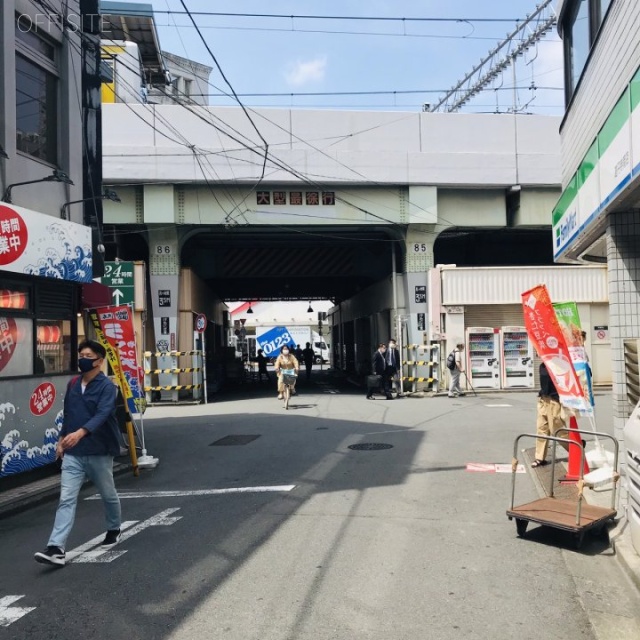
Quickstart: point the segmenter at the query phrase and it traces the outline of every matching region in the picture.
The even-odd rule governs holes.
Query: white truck
[[[322,336],[308,326],[288,325],[269,325],[256,327],[256,342],[257,348],[262,349],[266,358],[276,358],[282,346],[287,345],[293,348],[299,345],[301,349],[305,348],[308,341],[314,351],[316,364],[329,362],[329,347]]]

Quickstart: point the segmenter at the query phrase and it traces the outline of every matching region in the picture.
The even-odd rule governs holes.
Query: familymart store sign
[[[553,212],[553,226],[554,260],[562,257],[580,236],[597,222],[606,213],[608,205],[640,174],[640,96],[640,69],[614,108],[559,200]]]

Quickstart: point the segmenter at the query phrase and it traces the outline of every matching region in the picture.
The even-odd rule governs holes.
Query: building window
[[[100,75],[101,83],[107,83],[111,84],[114,83],[114,60],[111,56],[110,58],[101,58],[100,67]]]
[[[596,39],[612,0],[567,0],[562,19],[562,34],[564,42],[565,82],[566,103],[569,104],[587,64],[591,49]]]
[[[69,320],[38,320],[36,330],[36,358],[34,370],[35,375],[47,373],[62,373],[71,370],[71,352],[72,326]]]
[[[38,282],[30,285],[8,279],[0,279],[0,379],[8,377],[70,373],[73,367],[77,332],[77,317],[75,311],[75,287],[67,283]]]
[[[57,164],[58,128],[58,79],[56,65],[56,46],[35,32],[27,30],[19,18],[16,22],[16,145],[18,150],[52,164]]]
[[[599,0],[600,6],[600,19],[603,20],[606,13],[608,9],[612,2],[612,0]]]
[[[587,61],[591,44],[589,16],[589,0],[579,0],[574,9],[572,18],[569,20],[570,36],[570,47],[569,51],[570,59],[570,70],[571,92],[573,93]]]

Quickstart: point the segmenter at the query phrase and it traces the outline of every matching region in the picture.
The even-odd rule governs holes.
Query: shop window
[[[67,320],[38,320],[36,324],[36,360],[34,364],[34,371],[36,375],[68,372],[71,368],[71,347],[72,331],[71,322]]]
[[[16,41],[16,145],[18,150],[52,164],[57,164],[58,112],[58,82],[56,61],[57,47],[44,36],[39,33],[34,24],[21,17],[16,22],[15,34]]]
[[[9,315],[0,315],[0,378],[11,376],[29,375],[33,374],[33,321],[29,318],[16,317]]]
[[[28,310],[30,307],[30,293],[28,287],[12,286],[9,288],[0,288],[0,310],[5,309],[13,309]]]
[[[0,378],[22,376],[71,373],[75,360],[77,327],[76,300],[77,291],[72,284],[64,282],[39,282],[29,285],[17,279],[0,279]]]

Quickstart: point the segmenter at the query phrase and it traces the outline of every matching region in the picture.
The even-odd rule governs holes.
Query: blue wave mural
[[[42,446],[31,446],[29,442],[22,439],[20,431],[14,429],[6,433],[0,444],[0,476],[7,476],[32,470],[55,461],[56,448],[62,426],[63,413],[61,409],[56,415],[53,426],[45,430]],[[10,403],[2,403],[0,407],[0,427],[7,413],[15,414],[15,406]]]
[[[68,230],[58,222],[48,226],[47,230],[57,246],[64,247],[64,255],[60,254],[58,250],[52,247],[45,250],[45,257],[39,259],[36,265],[31,264],[24,268],[24,273],[37,276],[79,282],[92,282],[92,254],[91,247],[77,245],[68,235]]]

